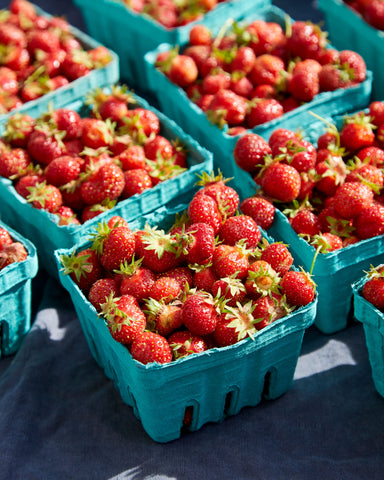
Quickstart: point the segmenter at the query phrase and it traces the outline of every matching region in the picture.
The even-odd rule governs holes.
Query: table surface
[[[49,480],[76,479],[93,480],[120,479],[193,480],[197,478],[238,480],[290,480],[323,479],[339,480],[382,480],[384,465],[384,400],[376,391],[373,384],[363,328],[361,324],[355,323],[339,333],[327,337],[312,326],[305,334],[292,386],[286,394],[273,401],[263,400],[257,407],[244,409],[237,415],[226,419],[222,424],[207,424],[197,432],[185,434],[178,440],[165,444],[154,443],[143,430],[131,407],[123,403],[119,394],[92,357],[68,294],[58,283],[41,272],[33,283],[33,325],[16,356],[0,358],[0,480]],[[321,21],[322,17],[313,1],[281,1],[275,3],[297,19]],[[52,14],[65,14],[71,24],[84,29],[79,10],[70,1],[40,1],[34,3]],[[8,2],[0,1],[0,8],[6,8]]]

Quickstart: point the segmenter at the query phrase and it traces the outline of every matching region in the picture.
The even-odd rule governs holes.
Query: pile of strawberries
[[[335,124],[328,123],[326,130],[317,140],[317,146],[302,138],[300,133],[281,128],[275,130],[267,141],[252,132],[239,138],[234,149],[234,159],[238,165],[252,175],[259,187],[256,196],[246,200],[242,210],[251,215],[257,203],[257,214],[261,215],[261,203],[276,206],[288,216],[292,228],[302,237],[325,253],[384,233],[384,180],[383,176],[384,154],[384,101],[373,101],[367,110],[344,117],[343,123],[338,129]]]
[[[344,0],[347,5],[352,8],[358,13],[359,13],[366,22],[375,28],[380,30],[384,30],[384,4],[382,0]]]
[[[384,313],[384,265],[372,266],[372,264],[370,269],[367,273],[368,279],[364,285],[361,292],[362,296],[376,308]]]
[[[9,265],[16,262],[20,262],[24,260],[28,257],[28,253],[23,244],[20,242],[14,240],[7,229],[3,227],[0,227],[0,270],[2,270]]]
[[[221,128],[228,127],[228,134],[235,135],[280,117],[286,113],[312,100],[321,92],[345,88],[358,84],[366,79],[366,65],[364,59],[356,52],[349,50],[338,51],[328,47],[325,32],[318,26],[310,22],[297,21],[287,25],[287,32],[277,23],[259,19],[249,22],[225,24],[215,38],[204,25],[194,26],[190,32],[189,42],[181,53],[178,47],[158,54],[155,64],[173,83],[184,89],[190,100],[200,107],[206,114],[209,120]]]
[[[220,3],[227,1],[227,0],[192,0],[187,1],[171,0],[122,0],[122,3],[128,8],[137,13],[147,15],[166,28],[171,29],[182,26],[202,18],[204,14],[214,9]]]
[[[61,87],[80,77],[88,74],[91,70],[103,67],[112,60],[109,50],[101,46],[87,51],[71,31],[70,26],[65,19],[57,17],[47,17],[38,14],[33,4],[26,0],[11,0],[8,10],[2,10],[0,21],[0,114],[6,113]]]
[[[110,91],[98,89],[88,95],[88,116],[82,116],[75,110],[68,108],[50,110],[35,120],[27,114],[18,113],[11,117],[7,123],[4,135],[0,143],[0,175],[13,181],[16,192],[37,208],[59,215],[59,225],[82,223],[113,207],[117,201],[131,197],[185,171],[187,167],[187,152],[182,142],[165,138],[161,133],[162,126],[156,112],[139,106],[125,85],[112,87]]]
[[[234,344],[248,337],[253,338],[259,330],[296,309],[313,301],[315,294],[314,283],[306,272],[292,269],[293,259],[286,244],[276,242],[268,243],[258,225],[251,217],[238,212],[239,198],[237,192],[226,184],[222,177],[204,174],[199,183],[202,187],[194,194],[187,208],[167,231],[147,225],[141,230],[133,231],[123,218],[115,216],[106,223],[100,223],[91,238],[90,246],[61,257],[64,275],[68,273],[105,321],[113,338],[127,346],[134,358],[143,363],[156,362],[165,363],[215,347],[221,347]]]

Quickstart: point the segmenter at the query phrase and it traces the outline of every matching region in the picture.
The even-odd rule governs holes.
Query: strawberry
[[[72,156],[63,155],[52,160],[46,167],[44,172],[47,182],[58,187],[75,180],[78,178],[81,170],[81,160],[71,157]]]
[[[209,105],[206,113],[211,123],[216,124],[221,128],[226,124],[229,126],[233,126],[240,125],[246,118],[248,107],[247,99],[236,94],[232,91],[228,89],[221,89],[213,97]]]
[[[206,223],[193,223],[186,228],[184,233],[179,236],[180,245],[183,256],[188,263],[195,264],[207,264],[212,258],[215,246],[214,232],[211,226]]]
[[[341,66],[337,63],[330,63],[323,65],[319,73],[319,81],[320,91],[334,91],[340,88],[344,88],[349,87],[352,83],[352,78],[351,73],[348,69],[348,67]]]
[[[266,195],[278,201],[287,203],[296,199],[300,193],[301,179],[299,172],[292,166],[278,162],[275,162],[266,168],[261,178],[261,186],[265,194]]]
[[[334,195],[339,185],[343,183],[347,174],[347,168],[341,155],[336,152],[334,154],[332,151],[326,150],[326,156],[324,160],[321,160],[320,151],[318,153],[318,162],[315,167],[316,173],[318,177],[315,186],[317,190],[328,196]]]
[[[99,313],[101,310],[101,306],[111,295],[115,298],[118,294],[119,290],[118,284],[116,280],[112,278],[100,278],[92,285],[88,293],[88,300],[95,308]]]
[[[36,186],[36,184],[41,183],[44,181],[44,177],[38,174],[28,174],[24,176],[23,176],[17,180],[15,184],[14,184],[16,192],[24,198],[26,199],[29,196],[30,192],[29,188],[32,187]]]
[[[234,215],[239,205],[239,196],[236,190],[225,184],[229,179],[224,179],[222,174],[220,172],[218,175],[210,174],[203,172],[201,176],[199,176],[200,180],[195,184],[203,186],[195,195],[204,194],[210,196],[216,201],[219,207],[219,210],[222,214],[224,218]]]
[[[263,54],[256,57],[251,72],[250,70],[249,76],[254,85],[270,85],[275,86],[282,81],[282,76],[285,71],[285,65],[283,60],[279,57],[275,55],[267,54]]]
[[[27,146],[29,137],[33,131],[35,124],[35,120],[30,116],[26,114],[22,113],[16,113],[10,117],[6,124],[5,129],[3,136],[3,139],[13,147],[16,148],[26,148]]]
[[[160,123],[159,119],[156,114],[152,111],[141,107],[138,107],[128,111],[128,116],[124,120],[125,128],[127,132],[134,136],[140,133],[144,134],[145,137],[148,137],[152,134],[156,135],[160,133]]]
[[[317,215],[309,209],[305,208],[300,210],[292,217],[291,217],[289,221],[291,226],[296,233],[300,235],[307,235],[311,236],[321,233],[322,226]]]
[[[5,245],[9,245],[13,243],[13,240],[10,234],[5,228],[1,227],[0,228],[0,251]]]
[[[133,169],[124,171],[124,187],[121,193],[122,199],[128,198],[136,194],[139,194],[148,189],[152,188],[153,182],[149,174],[146,169],[140,168]]]
[[[146,300],[145,311],[147,315],[147,321],[149,325],[153,325],[154,330],[159,334],[165,337],[167,337],[182,326],[182,310],[181,306],[157,300],[152,297]]]
[[[218,278],[229,277],[233,276],[237,278],[243,279],[247,274],[249,266],[248,256],[247,252],[241,244],[238,244],[233,246],[222,244],[216,245],[212,261],[214,272]]]
[[[34,186],[29,188],[30,193],[27,198],[27,202],[31,203],[33,207],[39,209],[43,209],[51,213],[54,213],[62,206],[63,202],[62,196],[60,190],[56,186],[48,184],[44,181],[36,184]]]
[[[322,52],[325,48],[327,43],[325,34],[318,25],[316,25],[309,21],[297,21],[292,23],[290,33],[287,37],[287,42],[286,47],[292,57],[298,57],[302,59],[313,59],[317,60]]]
[[[236,163],[239,167],[248,172],[253,173],[257,170],[258,166],[263,165],[264,161],[264,158],[272,153],[272,151],[269,145],[261,136],[254,133],[249,133],[240,137],[236,143],[233,152],[233,156]]]
[[[374,196],[373,191],[367,186],[359,182],[348,182],[339,186],[334,197],[334,207],[337,213],[344,218],[349,219],[356,217],[366,208],[372,204]]]
[[[213,296],[221,301],[225,301],[225,306],[236,306],[238,302],[241,302],[245,296],[246,292],[244,285],[240,279],[228,277],[224,277],[215,281],[212,286],[211,292]]]
[[[120,153],[118,157],[121,164],[121,168],[125,171],[126,170],[139,169],[146,169],[146,159],[144,149],[141,145],[131,145],[125,149]]]
[[[315,246],[317,251],[324,254],[335,251],[340,249],[344,247],[341,237],[335,234],[329,232],[325,232],[318,235],[313,236],[310,242],[311,245]]]
[[[112,229],[106,228],[105,223],[98,226],[95,234],[92,248],[96,250],[99,254],[100,263],[107,271],[111,273],[115,270],[118,270],[123,262],[131,262],[135,249],[135,238],[134,234],[130,228],[126,226],[118,226]]]
[[[276,242],[269,244],[266,241],[264,247],[261,254],[260,259],[269,263],[273,269],[281,275],[283,275],[289,270],[293,263],[293,258],[286,244],[282,243]]]
[[[247,114],[246,119],[247,124],[249,128],[253,128],[257,126],[268,122],[281,117],[284,113],[284,109],[280,102],[273,98],[263,98],[259,99],[255,98],[252,102],[251,107]]]
[[[281,281],[281,288],[286,298],[288,304],[292,306],[303,306],[312,302],[315,297],[315,285],[309,274],[303,271],[295,271],[291,270],[284,274]]]
[[[203,193],[201,194],[196,194],[193,198],[189,204],[188,209],[188,214],[192,223],[206,223],[211,226],[216,235],[220,229],[223,219],[218,206],[217,202],[210,196]]]
[[[353,223],[354,229],[355,227],[355,232],[359,239],[365,239],[370,238],[384,234],[384,206],[377,203],[373,203],[368,207],[363,209],[360,214],[355,217]]]
[[[69,140],[80,137],[82,132],[82,121],[79,113],[72,109],[66,108],[58,108],[53,113],[53,119],[57,126],[58,130],[65,131],[65,135],[63,140]]]
[[[306,59],[296,63],[292,71],[292,74],[288,82],[287,90],[293,97],[301,102],[311,102],[320,91],[319,72],[321,69],[320,63],[313,59]]]
[[[217,278],[213,268],[211,264],[205,266],[201,266],[198,268],[193,268],[194,272],[193,279],[193,287],[199,290],[205,291],[211,293],[212,287]]]
[[[203,336],[214,332],[217,322],[218,317],[214,305],[212,297],[207,294],[201,294],[197,293],[188,296],[182,306],[182,315],[183,323],[192,334]]]
[[[356,83],[360,83],[365,80],[367,71],[365,62],[362,56],[358,53],[354,51],[350,50],[343,50],[339,52],[338,61],[343,66],[347,66],[351,72],[351,77],[352,81]]]
[[[61,271],[65,275],[70,275],[71,278],[81,291],[86,294],[94,283],[102,277],[102,269],[96,252],[89,248],[85,248],[77,252],[73,251],[70,255],[62,255],[60,258],[63,267]]]
[[[93,172],[91,168],[81,185],[81,195],[85,203],[90,205],[100,203],[107,199],[112,200],[118,199],[124,190],[125,182],[124,174],[120,167],[115,164],[111,161],[106,161],[94,169]]]
[[[280,153],[274,158],[289,164],[301,173],[304,172],[308,172],[315,167],[317,160],[316,150],[312,143],[305,140],[296,140],[292,139],[287,142],[284,147],[280,147]]]
[[[362,112],[361,114],[356,114],[349,117],[343,126],[340,132],[340,142],[342,147],[343,147],[351,153],[353,153],[365,147],[368,147],[372,145],[375,138],[370,118]]]
[[[32,167],[32,163],[29,154],[23,149],[19,148],[15,148],[10,150],[5,150],[0,153],[0,174],[2,177],[14,179],[22,176],[25,174],[29,167]]]
[[[173,278],[165,276],[161,276],[155,280],[149,293],[150,298],[157,301],[161,301],[167,304],[176,299],[180,295],[181,291],[181,287],[179,283]]]
[[[176,360],[192,354],[197,353],[203,352],[207,350],[208,346],[204,339],[200,336],[192,334],[189,330],[183,330],[172,333],[168,339],[169,344],[172,351],[173,359]]]
[[[273,157],[274,157],[282,153],[281,148],[284,148],[290,140],[300,142],[301,138],[299,134],[291,130],[284,128],[276,128],[271,134],[269,138],[268,143],[271,149],[271,153]]]
[[[237,307],[227,307],[226,312],[220,315],[216,328],[213,335],[215,343],[220,347],[232,345],[248,337],[252,338],[257,331],[254,325],[255,320],[253,316],[253,307],[251,302],[249,302],[244,305],[239,304]]]
[[[28,252],[22,243],[16,241],[9,244],[4,244],[0,252],[0,270],[11,264],[16,262],[20,262],[26,260],[28,256]]]
[[[212,34],[208,27],[204,26],[206,25],[201,25],[197,24],[192,27],[189,33],[189,44],[192,45],[210,45],[212,40]]]
[[[258,19],[253,21],[248,25],[246,26],[245,30],[250,36],[250,40],[249,45],[257,56],[265,53],[270,53],[276,51],[279,47],[281,45],[285,43],[285,36],[282,27],[277,22]]]
[[[182,267],[176,267],[159,274],[158,277],[166,276],[175,279],[179,284],[182,290],[183,291],[187,290],[192,285],[193,281],[193,277],[192,272],[189,267],[185,267],[181,266]]]
[[[101,147],[105,147],[109,146],[112,142],[113,134],[113,125],[107,120],[105,121],[100,119],[94,118],[85,118],[82,122],[81,140],[84,146],[94,149]]]
[[[64,155],[64,146],[62,142],[61,135],[56,132],[51,133],[35,129],[33,133],[30,134],[28,141],[27,148],[28,152],[35,161],[41,164],[48,165],[53,159]]]
[[[253,196],[245,199],[241,202],[240,207],[242,213],[254,219],[258,226],[267,231],[272,225],[274,221],[275,212],[275,208],[272,202],[260,196]]]
[[[264,260],[257,260],[250,265],[244,285],[248,296],[253,299],[257,299],[261,296],[269,295],[273,292],[278,292],[278,285],[280,281],[280,275],[272,268],[271,264]]]
[[[144,314],[138,305],[136,299],[128,295],[123,295],[120,297],[114,297],[113,294],[101,305],[100,315],[103,315],[107,322],[108,328],[112,336],[117,342],[128,345],[132,344],[136,337],[143,333],[146,325],[146,319]]]
[[[348,174],[345,179],[345,182],[354,181],[361,182],[372,188],[375,192],[379,192],[383,188],[384,184],[384,178],[383,173],[381,169],[373,165],[363,163],[362,165],[357,162],[352,170]]]
[[[198,69],[194,60],[190,57],[186,55],[180,54],[176,54],[171,60],[167,74],[170,80],[170,81],[183,88],[195,82],[198,76]]]
[[[383,4],[381,0],[373,0],[367,3],[363,11],[364,18],[369,24],[375,28],[380,30],[384,30],[384,8]]]
[[[222,71],[217,71],[213,70],[213,71],[204,77],[202,81],[201,88],[201,94],[209,94],[214,95],[218,92],[223,89],[230,89],[231,85],[231,77],[228,72]]]
[[[368,279],[363,286],[361,293],[362,296],[375,307],[380,310],[384,310],[384,290],[383,271],[382,264],[373,268],[372,264],[370,269],[367,273]]]
[[[219,233],[220,238],[225,244],[233,246],[242,240],[244,240],[244,246],[248,248],[253,248],[257,246],[261,238],[261,233],[257,224],[253,218],[243,214],[230,217],[224,221],[220,230]]]
[[[372,123],[377,127],[378,127],[384,123],[384,102],[382,101],[377,100],[371,102],[368,107],[369,113],[370,118]]]
[[[367,162],[370,164],[380,168],[384,165],[384,149],[374,146],[369,146],[363,148],[357,152],[357,158],[363,162]]]
[[[167,139],[161,135],[157,135],[152,138],[148,139],[144,146],[144,150],[146,158],[152,160],[157,160],[159,155],[164,158],[171,158],[173,153],[173,148],[171,142]]]
[[[26,34],[20,28],[15,25],[9,24],[11,23],[2,22],[2,26],[0,34],[0,44],[5,45],[9,45],[11,44],[19,47],[26,48],[27,44]]]

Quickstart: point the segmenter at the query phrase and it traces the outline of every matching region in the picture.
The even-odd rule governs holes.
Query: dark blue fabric
[[[262,401],[256,408],[248,408],[219,424],[208,424],[197,432],[186,434],[180,439],[165,445],[154,443],[143,430],[140,423],[98,366],[91,355],[68,294],[57,282],[40,273],[33,283],[34,301],[34,324],[18,353],[11,358],[0,358],[0,480],[167,480],[223,479],[228,480],[309,480],[320,479],[343,480],[382,480],[384,476],[384,400],[376,391],[373,384],[363,328],[358,322],[333,336],[324,336],[312,326],[305,335],[292,387],[285,395],[274,401]],[[295,19],[321,19],[312,2],[302,1],[275,1]],[[57,14],[66,14],[71,23],[81,28],[82,22],[78,11],[68,0],[35,2],[45,10]],[[0,7],[4,8],[9,4],[2,1]]]

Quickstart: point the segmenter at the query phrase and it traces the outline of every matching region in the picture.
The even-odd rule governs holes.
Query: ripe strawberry
[[[262,98],[260,99],[256,98],[252,100],[251,107],[247,114],[246,119],[247,124],[249,128],[253,128],[257,126],[281,117],[284,113],[284,109],[280,102],[273,98]]]
[[[189,44],[192,45],[210,45],[212,40],[212,34],[208,27],[204,26],[206,25],[197,24],[192,27],[189,33]]]
[[[287,163],[296,169],[300,173],[304,172],[306,173],[311,171],[315,166],[317,161],[317,157],[316,150],[313,144],[308,141],[302,139],[298,140],[292,139],[287,142],[284,147],[280,147],[280,154],[275,157],[275,158]]]
[[[198,76],[198,69],[193,59],[189,55],[176,54],[171,60],[167,72],[167,74],[171,82],[175,83],[178,86],[183,88],[195,82]]]
[[[384,102],[382,101],[377,100],[371,102],[368,107],[369,113],[370,118],[372,123],[377,127],[378,127],[384,123]]]
[[[226,244],[233,246],[242,240],[244,240],[244,246],[247,248],[255,248],[258,244],[261,238],[261,232],[256,222],[249,216],[242,214],[240,215],[232,216],[225,220],[219,232],[220,239]]]
[[[6,124],[5,129],[3,136],[3,139],[13,147],[16,148],[26,148],[27,146],[29,137],[33,131],[35,124],[35,120],[30,116],[26,114],[20,113],[16,113],[10,117]]]
[[[47,184],[44,180],[43,182],[36,184],[32,187],[29,187],[30,194],[28,195],[27,200],[35,208],[39,209],[43,209],[51,213],[55,213],[62,205],[63,201],[61,193],[59,189],[53,185]]]
[[[317,215],[309,209],[300,209],[293,217],[291,217],[289,221],[291,226],[296,233],[300,235],[307,235],[311,236],[321,233],[322,226]]]
[[[53,111],[53,119],[57,126],[58,130],[65,132],[64,140],[70,140],[81,136],[82,122],[81,118],[78,112],[72,109],[66,108],[60,108]]]
[[[210,196],[203,193],[201,194],[196,194],[193,198],[189,204],[188,209],[188,214],[192,223],[206,223],[211,226],[215,234],[217,234],[221,226],[223,219],[218,206],[217,202]]]
[[[122,280],[120,284],[120,295],[131,295],[136,298],[139,303],[143,301],[144,299],[149,297],[151,289],[155,282],[156,278],[155,274],[148,268],[141,267],[141,260],[136,261],[132,257],[132,261],[129,265],[127,261],[121,266],[119,275],[122,276]]]
[[[11,245],[13,242],[13,240],[10,234],[5,228],[1,227],[0,228],[0,250],[6,245]]]
[[[253,133],[249,133],[242,136],[237,140],[233,153],[234,159],[237,165],[244,170],[251,173],[255,172],[259,166],[264,164],[264,160],[266,156],[271,154],[272,151],[268,143],[259,135]]]
[[[360,182],[364,183],[372,188],[375,192],[379,192],[383,188],[384,184],[384,178],[383,173],[381,169],[373,165],[367,164],[361,164],[357,163],[355,168],[352,169],[345,178],[345,182],[354,181]]]
[[[29,188],[32,187],[36,186],[36,184],[41,183],[44,181],[44,177],[42,175],[36,174],[28,174],[24,176],[23,176],[17,180],[15,184],[14,184],[16,192],[24,198],[26,199],[29,196],[30,192]]]
[[[263,249],[261,254],[260,259],[265,261],[269,263],[273,269],[281,275],[283,275],[289,270],[293,263],[293,258],[286,244],[275,242],[270,244],[265,243],[265,248]]]
[[[351,73],[348,69],[348,67],[344,67],[336,63],[330,63],[323,65],[319,73],[319,79],[320,91],[334,91],[340,88],[344,88],[348,87],[352,84],[352,80]]]
[[[213,335],[215,343],[220,347],[232,345],[248,337],[252,338],[257,331],[254,325],[255,320],[253,316],[253,307],[251,302],[249,302],[244,305],[239,305],[236,307],[227,307],[227,312],[220,315],[216,328]]]
[[[212,287],[217,278],[213,268],[211,264],[201,266],[197,269],[193,269],[194,273],[193,278],[193,287],[199,290],[204,291],[211,293]]]
[[[181,306],[157,300],[152,297],[146,300],[145,311],[147,315],[147,321],[149,325],[153,325],[154,330],[159,334],[165,337],[167,337],[182,326],[182,310]]]
[[[261,178],[261,186],[265,194],[270,197],[279,201],[287,203],[296,199],[300,193],[301,179],[299,172],[292,166],[278,162],[275,162],[266,168]]]
[[[280,283],[282,291],[286,297],[287,303],[292,306],[303,306],[313,302],[315,295],[315,285],[309,274],[303,271],[295,271],[291,270],[284,274]]]
[[[245,31],[249,33],[251,38],[249,44],[249,45],[257,56],[265,53],[271,53],[277,51],[279,47],[285,43],[285,36],[282,27],[277,22],[258,19],[248,24],[245,28]]]
[[[245,75],[249,74],[254,66],[257,58],[252,48],[248,46],[240,46],[236,51],[233,59],[230,64],[230,72],[239,72]]]
[[[136,337],[143,333],[146,325],[146,319],[144,314],[138,305],[136,299],[128,295],[123,295],[120,297],[114,297],[111,295],[101,306],[100,314],[102,314],[106,320],[108,328],[112,336],[117,342],[128,345],[132,344]]]
[[[19,47],[26,48],[27,44],[26,34],[17,26],[6,22],[2,22],[2,26],[0,34],[0,44],[7,45],[11,44]]]
[[[176,267],[164,272],[159,274],[158,277],[166,276],[175,279],[179,284],[183,292],[184,291],[188,290],[191,285],[192,287],[193,280],[193,276],[192,272],[190,268],[181,266],[182,267]]]
[[[288,141],[293,140],[291,141],[296,141],[300,142],[301,138],[299,134],[291,130],[284,128],[276,128],[272,133],[269,138],[268,142],[270,146],[272,155],[274,157],[282,153],[281,148],[285,147]]]
[[[144,150],[146,158],[152,160],[156,161],[159,155],[164,158],[171,158],[173,154],[173,148],[171,143],[168,139],[161,135],[157,135],[147,140],[144,146]]]
[[[361,213],[354,218],[353,225],[355,229],[355,234],[361,239],[365,239],[370,238],[384,234],[384,206],[377,203],[372,203],[370,206],[362,210]]]
[[[152,134],[156,135],[160,133],[160,123],[159,119],[153,111],[140,107],[128,110],[128,116],[124,120],[125,130],[134,137],[142,133],[145,137],[149,137]]]
[[[235,306],[244,299],[246,292],[244,285],[242,281],[236,278],[227,277],[223,277],[215,281],[212,286],[211,292],[213,296],[221,301],[225,301],[225,306]]]
[[[176,360],[195,353],[199,353],[207,350],[208,346],[205,340],[200,336],[193,334],[187,330],[173,332],[168,339],[169,344],[172,351],[173,359]]]
[[[151,298],[157,301],[161,301],[167,304],[176,299],[180,295],[181,291],[181,287],[179,283],[173,278],[165,276],[160,276],[162,277],[157,278],[152,286],[149,294],[150,298]]]
[[[270,296],[264,296],[259,298],[253,302],[253,307],[254,325],[257,330],[261,330],[280,318],[286,316],[289,312],[289,308],[285,299],[281,294],[272,292]]]
[[[98,228],[96,236],[94,238],[93,248],[99,252],[100,263],[107,271],[111,273],[115,270],[119,269],[121,265],[125,262],[129,263],[132,259],[135,249],[135,238],[134,234],[130,228],[125,226],[120,226],[113,228],[104,236],[103,225]]]
[[[336,152],[334,154],[332,151],[326,150],[326,156],[325,160],[321,160],[320,151],[318,151],[318,162],[315,167],[316,173],[318,177],[316,181],[315,188],[327,196],[331,196],[334,195],[339,185],[343,183],[347,174],[347,168],[341,155]]]
[[[375,267],[371,266],[370,270],[367,273],[368,279],[363,286],[362,292],[361,293],[363,297],[375,307],[380,310],[384,310],[384,287],[383,270],[382,265]]]
[[[5,150],[0,153],[0,174],[2,177],[14,179],[22,176],[27,173],[28,168],[32,168],[32,163],[29,154],[23,149],[19,148],[15,148],[10,150]]]
[[[107,199],[112,200],[118,199],[124,189],[125,183],[124,174],[120,167],[115,164],[111,161],[105,161],[100,165],[95,167],[94,171],[90,170],[86,175],[85,179],[81,185],[81,195],[85,203],[90,205],[94,204],[101,203]]]
[[[275,211],[275,207],[272,202],[260,196],[253,196],[245,199],[241,202],[240,207],[242,213],[254,219],[258,226],[267,231],[272,225],[274,221]]]
[[[11,264],[16,262],[20,262],[26,260],[28,256],[28,252],[22,243],[16,241],[9,244],[4,244],[0,252],[0,270]]]
[[[146,160],[144,149],[141,145],[130,145],[120,153],[118,157],[121,164],[121,168],[125,171],[125,170],[138,169],[136,168],[142,169],[146,169]]]
[[[28,152],[35,161],[44,165],[48,165],[53,159],[65,154],[64,150],[64,146],[61,139],[59,134],[56,133],[50,134],[40,130],[34,130],[34,132],[30,134],[27,146]]]
[[[207,335],[211,333],[215,330],[218,316],[213,303],[213,299],[208,295],[199,294],[193,294],[187,297],[182,307],[182,315],[183,323],[192,334],[199,335]]]
[[[363,113],[361,114],[357,114],[350,116],[340,131],[340,145],[351,153],[353,153],[365,147],[373,145],[375,137],[369,117]]]
[[[113,127],[111,123],[107,120],[105,121],[100,119],[94,118],[83,118],[82,125],[81,140],[84,146],[94,149],[102,147],[106,147],[112,144],[113,134]]]
[[[100,278],[92,285],[88,293],[88,300],[95,308],[99,313],[101,310],[101,305],[107,301],[108,297],[112,296],[117,297],[119,292],[119,288],[118,283],[115,279],[111,278]]]
[[[270,85],[275,86],[282,81],[282,76],[285,71],[285,65],[283,60],[279,57],[275,55],[267,54],[263,54],[256,57],[251,72],[250,70],[249,76],[254,85]]]
[[[231,127],[239,125],[243,123],[246,117],[248,109],[248,104],[247,99],[235,94],[234,92],[228,89],[222,89],[214,95],[209,105],[206,113],[211,123],[216,124],[221,128],[226,124]]]
[[[231,85],[231,77],[228,72],[218,70],[218,71],[213,70],[213,71],[204,77],[201,84],[201,94],[209,94],[214,95],[218,92],[223,89],[230,89]]]
[[[359,182],[348,182],[339,186],[334,197],[334,207],[337,213],[344,218],[349,219],[356,217],[366,208],[372,204],[374,196],[373,191],[367,186]]]
[[[302,59],[313,59],[317,60],[326,46],[326,36],[319,26],[307,21],[295,21],[291,26],[291,31],[289,36],[287,36],[287,40],[286,47],[292,57],[298,57]]]
[[[350,72],[353,83],[360,83],[365,80],[367,71],[365,62],[362,56],[358,53],[354,51],[350,50],[343,50],[339,52],[338,60],[342,66],[347,66],[351,73]]]
[[[247,274],[249,266],[248,253],[240,243],[234,246],[220,244],[216,246],[213,256],[212,263],[215,274],[219,278],[228,277],[232,276],[236,278],[243,279]]]
[[[127,170],[124,173],[124,187],[121,194],[122,198],[128,198],[136,194],[139,194],[153,186],[153,183],[151,178],[146,169],[138,168],[135,169]]]
[[[46,167],[44,172],[47,182],[58,187],[77,179],[80,173],[81,169],[81,160],[71,157],[72,156],[63,155],[52,160]]]
[[[207,264],[212,258],[215,246],[215,241],[214,232],[211,226],[205,223],[193,223],[184,230],[178,237],[180,244],[180,249],[186,261],[192,264]]]
[[[210,196],[216,201],[219,207],[219,210],[222,214],[224,218],[234,215],[239,205],[239,196],[236,190],[225,184],[229,179],[224,179],[221,173],[216,176],[213,174],[208,174],[205,172],[198,178],[202,179],[195,184],[204,186],[196,193],[196,195],[203,194]]]
[[[70,255],[62,255],[60,259],[63,266],[62,271],[63,275],[70,275],[71,278],[81,291],[86,294],[94,283],[102,277],[102,269],[96,252],[89,248],[85,248],[77,252],[73,251]]]
[[[343,248],[343,242],[340,236],[329,232],[325,232],[318,235],[313,236],[311,240],[311,245],[315,246],[317,251],[324,254]]]
[[[272,268],[271,264],[264,260],[257,260],[250,265],[244,285],[248,296],[253,299],[257,299],[261,296],[269,295],[273,292],[278,292],[278,286],[280,279],[279,274]]]
[[[374,146],[368,146],[370,147],[365,147],[358,151],[356,157],[362,161],[380,168],[384,166],[384,149]]]
[[[302,102],[309,102],[313,100],[315,96],[319,93],[320,89],[319,76],[319,72],[321,69],[320,63],[313,59],[307,59],[297,62],[292,71],[292,75],[289,79],[287,89],[290,94],[296,99]]]

